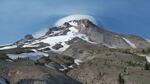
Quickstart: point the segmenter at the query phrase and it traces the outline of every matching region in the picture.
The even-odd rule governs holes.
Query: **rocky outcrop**
[[[14,43],[15,44],[19,47],[20,47],[25,43],[31,43],[35,38],[31,35],[29,34],[27,35],[22,39]]]
[[[43,67],[45,66],[40,66],[32,64],[25,64],[25,63],[23,64],[19,62],[13,63],[4,61],[0,61],[0,73],[1,75],[9,80],[10,84],[81,84],[81,83],[65,75],[65,74],[55,70],[49,68]]]
[[[57,50],[63,47],[63,45],[59,44],[57,44],[52,47],[52,48],[56,50]]]

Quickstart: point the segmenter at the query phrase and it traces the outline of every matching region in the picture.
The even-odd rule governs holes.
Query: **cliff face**
[[[109,47],[118,48],[128,48],[132,47],[127,43],[124,41],[124,40],[119,34],[111,32],[102,28],[99,28],[99,27],[95,25],[91,22],[88,20],[81,20],[78,22],[78,26],[77,27],[81,33],[86,34],[89,38],[90,40],[96,42],[96,43],[101,44],[101,43],[105,45],[108,45]]]

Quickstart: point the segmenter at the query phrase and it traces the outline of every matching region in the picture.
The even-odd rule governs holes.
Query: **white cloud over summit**
[[[93,17],[89,15],[82,15],[76,14],[78,15],[73,15],[67,16],[57,21],[54,26],[58,26],[57,27],[62,25],[66,22],[68,22],[74,20],[88,19],[89,20],[95,24],[97,24],[97,23],[94,17]]]

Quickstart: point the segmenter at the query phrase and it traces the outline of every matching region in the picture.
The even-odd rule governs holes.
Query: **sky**
[[[96,18],[97,21],[101,24],[107,29],[116,32],[126,34],[135,34],[141,36],[145,38],[150,38],[150,4],[149,6],[150,0],[0,0],[0,45],[5,44],[12,43],[22,38],[27,34],[34,34],[37,32],[46,31],[47,29],[52,27],[58,19],[62,18],[62,17],[74,14],[83,14],[90,15]]]

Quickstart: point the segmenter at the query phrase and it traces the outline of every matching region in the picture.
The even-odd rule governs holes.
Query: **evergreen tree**
[[[146,62],[144,66],[145,70],[149,70],[149,64]]]
[[[118,77],[118,83],[120,84],[124,84],[124,80],[121,74],[121,72]]]

